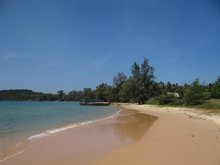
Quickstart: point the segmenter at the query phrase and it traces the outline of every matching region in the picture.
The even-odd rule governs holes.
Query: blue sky
[[[67,92],[74,89],[81,89],[85,87],[94,87],[102,82],[111,84],[113,76],[122,71],[128,75],[130,74],[130,68],[134,61],[142,62],[144,56],[150,59],[150,64],[154,66],[155,72],[156,80],[165,82],[170,81],[174,83],[189,83],[197,78],[208,83],[214,81],[220,74],[220,2],[216,0],[104,0],[0,0],[0,89],[9,89],[26,88],[46,92],[55,92],[60,89],[64,89]]]

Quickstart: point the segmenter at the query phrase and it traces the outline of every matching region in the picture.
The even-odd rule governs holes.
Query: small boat
[[[82,106],[108,106],[112,103],[108,102],[91,102],[81,101],[80,104]]]

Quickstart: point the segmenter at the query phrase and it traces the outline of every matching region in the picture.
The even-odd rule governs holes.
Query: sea
[[[16,152],[19,152],[20,145],[25,142],[45,137],[63,131],[76,127],[83,125],[92,123],[101,120],[103,120],[114,117],[118,111],[110,106],[82,106],[77,102],[59,102],[57,101],[53,102],[31,101],[0,101],[0,161],[10,157],[10,154],[16,154]]]

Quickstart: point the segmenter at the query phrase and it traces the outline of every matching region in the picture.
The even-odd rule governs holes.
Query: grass
[[[220,99],[211,99],[207,100],[201,104],[193,106],[181,105],[167,104],[163,105],[159,105],[159,102],[158,101],[154,99],[150,99],[147,103],[147,104],[158,105],[162,107],[168,107],[166,106],[173,107],[181,107],[190,108],[203,109],[205,113],[216,113],[220,114]]]
[[[220,113],[220,99],[211,99],[207,100],[203,103],[194,107],[199,108],[205,109],[209,112],[218,113]]]

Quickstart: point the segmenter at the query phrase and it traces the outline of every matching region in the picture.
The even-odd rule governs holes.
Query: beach
[[[220,126],[215,116],[212,121],[210,116],[201,115],[197,112],[192,112],[192,111],[180,108],[164,108],[153,106],[145,105],[123,104],[119,105],[124,108],[133,110],[137,110],[142,113],[146,113],[158,117],[158,119],[146,133],[141,140],[135,143],[124,146],[110,152],[100,159],[92,163],[96,165],[106,164],[123,165],[136,164],[140,165],[149,164],[182,164],[201,165],[205,164],[220,165]]]
[[[75,128],[71,129],[46,137],[32,141],[28,148],[22,152],[4,161],[0,162],[1,165],[13,165],[11,164],[22,165],[39,164],[43,165],[50,164],[56,165],[60,164],[71,165],[76,164],[101,165],[105,164],[124,165],[135,164],[139,165],[150,164],[200,164],[207,164],[220,165],[220,159],[219,155],[220,151],[220,125],[212,120],[199,117],[193,116],[191,112],[180,108],[180,110],[173,108],[162,108],[154,106],[130,104],[115,104],[114,106],[121,110],[119,114],[113,118],[95,122]],[[199,114],[195,112],[193,114]]]
[[[11,156],[0,162],[1,165],[10,165],[14,164],[19,165],[42,164],[40,165],[52,164],[56,165],[61,164],[78,164],[76,165],[85,164],[89,164],[93,161],[103,156],[109,152],[121,146],[135,142],[142,138],[147,130],[154,123],[157,118],[149,115],[144,115],[137,112],[138,111],[119,110],[113,117],[95,121],[70,129],[47,136],[39,138],[30,139],[29,145],[23,151]]]

